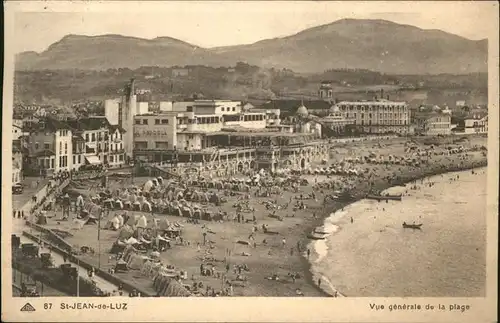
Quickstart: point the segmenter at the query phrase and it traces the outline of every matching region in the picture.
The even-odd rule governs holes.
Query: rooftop
[[[94,117],[83,118],[76,120],[67,121],[67,122],[74,130],[89,131],[94,130],[98,130],[104,128],[108,128],[111,126],[106,117],[102,116],[92,116]]]
[[[403,101],[392,101],[384,99],[376,99],[378,100],[374,100],[354,101],[343,101],[336,103],[339,105],[345,104],[354,105],[368,105],[366,104],[375,105],[386,105],[384,104],[391,105],[406,105],[407,103]]]

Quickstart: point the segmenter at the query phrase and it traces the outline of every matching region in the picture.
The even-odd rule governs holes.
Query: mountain
[[[189,64],[205,56],[210,57],[210,53],[205,49],[184,42],[173,38],[165,37],[159,37],[151,40],[119,35],[86,36],[78,35],[67,35],[59,41],[49,46],[49,48],[36,56],[31,53],[21,53],[16,58],[16,69],[20,70],[45,69],[66,69],[101,70],[112,68],[129,68],[133,69],[143,66],[159,65],[164,66]]]
[[[286,68],[299,72],[310,73],[322,72],[327,69],[348,68],[359,68],[394,74],[437,74],[442,73],[461,74],[487,71],[487,40],[471,40],[438,30],[425,30],[412,26],[399,24],[383,20],[342,19],[333,23],[311,28],[290,36],[264,40],[252,44],[212,48],[203,48],[168,37],[161,37],[150,40],[117,35],[87,36],[68,35],[39,54],[31,52],[18,54],[16,64],[17,70],[78,68],[83,69],[100,69],[127,67],[132,69],[142,66],[180,66],[187,65],[232,66],[240,61],[263,67]]]

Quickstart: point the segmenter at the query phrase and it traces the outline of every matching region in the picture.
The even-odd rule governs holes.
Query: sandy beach
[[[252,221],[240,223],[235,221],[188,223],[185,218],[167,215],[157,215],[145,214],[151,223],[153,218],[165,218],[182,224],[183,244],[175,244],[161,255],[162,262],[187,272],[187,278],[183,283],[202,282],[206,286],[220,288],[222,284],[221,278],[200,275],[200,265],[209,254],[210,263],[229,280],[234,281],[234,296],[297,296],[298,289],[305,296],[326,296],[333,293],[327,282],[318,287],[317,277],[312,275],[310,262],[318,256],[314,254],[308,255],[308,251],[313,252],[309,246],[312,241],[307,237],[315,228],[323,227],[324,221],[333,213],[374,191],[381,191],[390,187],[435,174],[451,171],[477,167],[486,165],[486,156],[480,151],[450,155],[435,155],[424,165],[415,166],[375,164],[364,164],[356,166],[365,171],[364,176],[344,176],[304,175],[311,185],[300,186],[298,192],[285,188],[268,197],[256,197],[251,190],[249,203],[256,211],[249,213],[242,213],[246,220],[255,217],[256,223]],[[342,144],[332,149],[330,162],[338,162],[343,159],[362,155],[371,150],[379,155],[405,155],[407,138],[398,138],[385,142],[366,142]],[[88,246],[98,250],[96,225],[88,225],[79,230],[72,230],[68,224],[49,220],[48,227],[68,231],[73,235],[66,240],[75,246]],[[108,252],[118,236],[116,231],[101,230],[100,248],[101,252],[100,268],[105,270],[114,266],[115,261]],[[132,270],[126,273],[115,274],[119,277],[154,292],[151,280]],[[211,210],[226,212],[231,216],[236,213],[233,205],[242,198],[242,194],[227,197],[228,201],[220,206],[210,205]],[[357,247],[362,248],[374,242],[361,236],[354,241],[349,242],[349,233],[338,232],[336,236],[352,244],[351,254]],[[349,201],[339,201],[324,198],[337,189],[349,190],[353,198]],[[268,216],[271,212],[263,205],[266,201],[281,205],[290,203],[289,207],[276,211],[283,221]],[[305,210],[292,210],[292,206],[300,195],[306,196],[314,191],[315,199],[304,199]],[[342,293],[342,281],[349,283],[342,268],[337,268],[335,284]],[[468,147],[486,144],[486,138],[472,137],[460,145]],[[245,281],[237,281],[238,271],[234,271],[235,265],[246,265],[250,271],[243,272]],[[435,139],[439,146],[434,147],[435,151],[446,150],[445,145],[449,143],[449,138]],[[213,249],[204,244],[202,233],[208,226],[210,233],[206,238],[213,242]],[[359,226],[369,225],[371,215],[367,214],[364,220],[356,220],[354,225]],[[96,254],[83,256],[88,262],[98,265],[98,258]],[[267,234],[261,231],[262,224],[279,234]],[[335,180],[335,189],[321,185]],[[134,178],[137,183],[144,183],[148,178]],[[251,241],[250,245],[238,244],[238,240]],[[276,274],[280,280],[266,279]],[[250,238],[254,225],[258,231]],[[298,278],[292,279],[289,274],[298,274]],[[422,143],[415,142],[421,147],[427,147]],[[109,218],[117,211],[111,211]]]

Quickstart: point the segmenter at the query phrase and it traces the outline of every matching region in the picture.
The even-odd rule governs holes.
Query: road
[[[40,246],[37,241],[33,241],[26,237],[22,235],[22,231],[25,230],[29,232],[30,228],[25,225],[23,219],[13,219],[13,233],[20,237],[22,243],[33,243],[39,246],[39,253],[48,253],[49,249],[45,247]],[[118,290],[118,286],[111,283],[98,276],[94,275],[92,279],[101,290],[105,292],[112,292]],[[55,267],[59,267],[60,265],[65,263],[62,256],[52,251],[52,259]],[[86,269],[78,265],[79,264],[72,263],[72,266],[77,268],[79,276],[83,278],[87,279],[89,278]]]

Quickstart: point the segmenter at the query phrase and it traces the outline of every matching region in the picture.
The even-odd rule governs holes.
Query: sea
[[[321,231],[328,232],[326,240],[311,241],[311,256],[312,272],[316,283],[332,295],[337,290],[338,296],[355,297],[484,297],[486,292],[486,209],[487,167],[473,170],[451,173],[430,177],[412,184],[390,188],[385,192],[393,194],[403,193],[402,201],[379,202],[371,200],[361,200],[350,205],[327,218]],[[402,222],[422,224],[421,230],[402,228]]]

